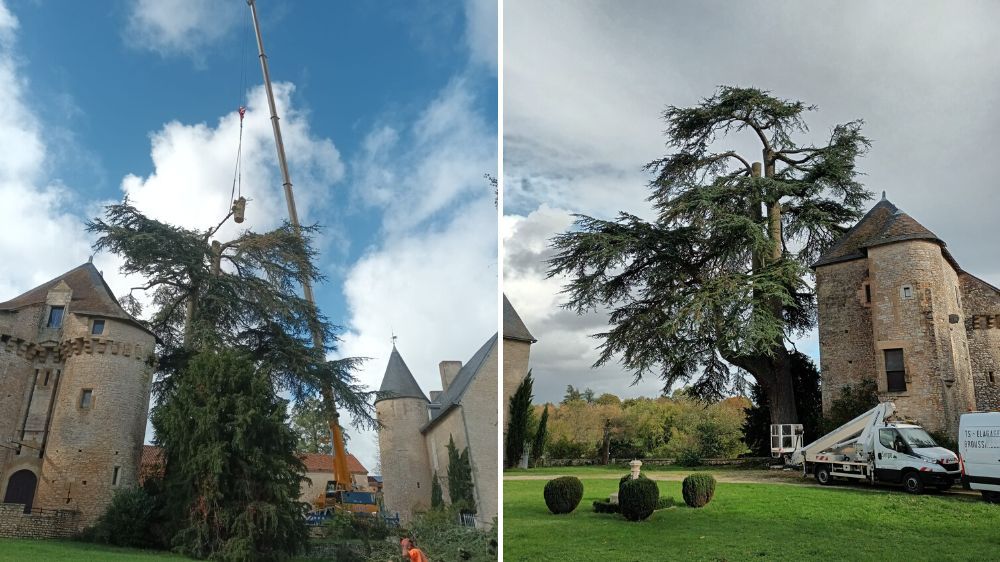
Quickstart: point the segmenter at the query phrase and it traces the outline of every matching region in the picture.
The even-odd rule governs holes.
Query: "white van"
[[[973,489],[981,491],[984,500],[993,503],[1000,503],[1000,412],[977,412],[962,415],[960,419],[959,439],[960,459],[962,466],[963,481]]]

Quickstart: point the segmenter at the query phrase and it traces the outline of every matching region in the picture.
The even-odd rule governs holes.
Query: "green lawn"
[[[985,560],[1000,556],[1000,506],[986,504],[975,496],[960,494],[912,496],[898,489],[870,489],[843,485],[826,488],[780,484],[718,483],[714,500],[703,509],[684,508],[679,481],[658,481],[662,495],[671,496],[683,506],[659,511],[645,522],[631,523],[616,515],[593,514],[591,503],[596,499],[604,499],[617,488],[617,480],[607,478],[613,470],[590,467],[552,469],[555,473],[580,475],[585,488],[583,501],[573,514],[558,516],[549,514],[541,494],[546,480],[509,480],[504,482],[504,561],[600,560],[605,561],[716,560],[808,560],[824,558],[832,560]]]
[[[71,562],[111,561],[118,562],[158,562],[176,560],[191,560],[185,557],[170,553],[121,548],[79,542],[46,540],[0,539],[0,562],[46,561]]]

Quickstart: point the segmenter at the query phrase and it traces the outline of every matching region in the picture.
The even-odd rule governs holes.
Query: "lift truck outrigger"
[[[896,410],[892,402],[884,402],[807,445],[802,444],[802,424],[775,424],[771,426],[771,457],[783,459],[786,467],[802,467],[804,477],[812,474],[821,485],[830,485],[838,478],[875,483],[902,484],[908,493],[920,494],[929,486],[943,491],[949,488],[959,479],[961,474],[957,454],[938,446],[921,426],[891,419]]]

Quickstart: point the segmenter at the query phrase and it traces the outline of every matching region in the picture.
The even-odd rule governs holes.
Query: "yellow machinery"
[[[321,390],[323,400],[333,412],[333,416],[329,423],[332,436],[334,459],[334,479],[327,484],[326,492],[314,501],[317,511],[333,507],[354,513],[377,513],[377,506],[373,493],[367,490],[367,485],[360,489],[352,483],[347,463],[347,456],[333,393],[329,386],[324,386]],[[258,47],[258,51],[270,113],[276,148],[282,175],[284,192],[289,214],[289,220],[296,232],[300,234],[300,227],[293,195],[291,178],[288,168],[270,77],[267,58],[265,54],[260,29],[255,0],[246,0],[250,9]],[[234,203],[233,210],[237,218],[237,222],[242,222],[246,202],[242,197]],[[324,349],[323,337],[315,324],[311,332],[316,349]],[[310,303],[316,305],[310,282],[306,279],[303,283],[304,298]],[[242,123],[243,109],[240,113]]]

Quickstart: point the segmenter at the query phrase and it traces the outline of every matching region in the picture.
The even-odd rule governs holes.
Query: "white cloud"
[[[429,220],[438,220],[440,213],[448,213],[454,201],[478,193],[493,194],[483,175],[496,170],[496,132],[474,108],[475,99],[463,79],[453,80],[405,131],[386,123],[375,127],[366,137],[362,154],[353,165],[355,197],[367,204],[383,208],[383,227],[388,232],[404,231],[417,227]]]
[[[181,55],[190,56],[197,60],[203,58],[200,53],[203,49],[224,39],[234,28],[242,16],[250,17],[242,12],[247,9],[243,1],[197,0],[132,0],[129,10],[128,20],[125,36],[129,44],[135,48],[153,51],[163,55]]]
[[[361,155],[351,165],[354,196],[366,206],[381,209],[383,218],[380,241],[346,272],[344,290],[348,305],[348,331],[340,348],[341,355],[372,357],[358,376],[372,389],[379,388],[391,347],[391,334],[399,335],[398,348],[425,392],[441,388],[437,365],[442,360],[466,360],[497,330],[497,215],[492,190],[482,175],[496,172],[496,132],[475,110],[473,97],[460,79],[445,88],[411,125],[376,125],[366,137]],[[371,467],[377,446],[374,434],[366,432],[351,440],[350,451]]]
[[[465,36],[471,59],[476,62],[487,66],[496,72],[498,60],[498,0],[466,0],[465,6],[466,28]]]
[[[147,177],[128,175],[122,182],[122,190],[138,208],[153,218],[181,226],[203,230],[218,223],[230,207],[239,132],[239,114],[235,111],[219,118],[215,124],[184,124],[173,120],[151,135],[153,172]],[[270,229],[288,218],[264,88],[259,86],[250,91],[244,123],[242,150],[242,194],[249,199],[245,222],[239,225],[229,221],[219,232],[219,239],[232,238],[240,229],[249,228],[259,231]],[[333,185],[343,177],[344,167],[337,149],[329,139],[317,137],[311,132],[307,116],[293,104],[294,85],[279,82],[274,89],[300,220],[304,225],[321,219]]]
[[[385,240],[381,246],[358,261],[349,271],[344,287],[349,307],[349,330],[339,348],[342,356],[371,357],[359,374],[360,380],[373,389],[378,389],[388,360],[393,332],[398,338],[397,347],[425,393],[441,389],[437,365],[442,360],[467,360],[497,329],[496,298],[497,291],[496,214],[491,197],[481,197],[456,208],[456,218],[442,228]],[[373,433],[355,431],[349,449],[367,466],[373,466],[377,443]]]

